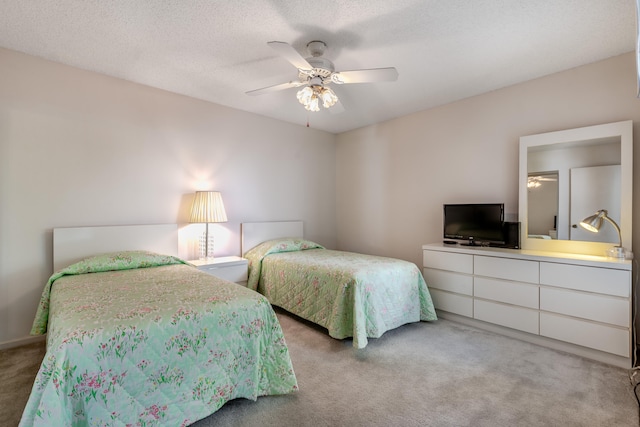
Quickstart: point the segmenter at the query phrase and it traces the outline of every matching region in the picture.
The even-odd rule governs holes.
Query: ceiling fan
[[[528,176],[527,182],[527,186],[529,189],[533,188],[537,188],[541,186],[543,182],[552,181],[556,181],[558,180],[557,175],[551,174],[547,175],[538,175],[536,176],[532,175]]]
[[[336,71],[333,63],[328,59],[323,57],[327,44],[318,40],[307,43],[307,48],[311,56],[307,58],[302,57],[292,46],[285,42],[273,41],[266,43],[298,69],[298,79],[288,82],[246,92],[249,95],[259,95],[290,88],[304,86],[297,94],[298,101],[309,111],[319,111],[320,102],[324,108],[329,108],[337,104],[342,108],[337,97],[328,85],[332,83],[337,84],[368,83],[372,82],[397,81],[398,73],[394,67],[345,71]]]

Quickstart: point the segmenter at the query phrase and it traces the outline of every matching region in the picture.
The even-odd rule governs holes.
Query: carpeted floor
[[[407,325],[387,333],[361,350],[352,349],[350,340],[340,341],[332,339],[321,329],[279,310],[278,316],[283,327],[300,387],[299,391],[291,395],[262,397],[255,402],[243,399],[233,400],[209,417],[193,425],[198,427],[219,426],[521,426],[638,426],[638,408],[628,376],[628,371],[445,320]],[[0,426],[17,425],[43,354],[43,342],[0,353]]]
[[[0,351],[0,426],[7,427],[17,426],[24,408],[26,404],[37,372],[45,354],[45,342],[43,341],[7,350]]]

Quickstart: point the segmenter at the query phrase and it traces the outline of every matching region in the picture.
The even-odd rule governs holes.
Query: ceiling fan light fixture
[[[329,108],[337,103],[338,99],[334,92],[329,88],[318,85],[314,85],[312,86],[307,86],[297,92],[297,100],[309,111],[319,111],[319,104],[321,100],[324,108]]]
[[[311,86],[307,86],[297,92],[297,98],[300,103],[309,111],[319,111],[318,98],[314,90]]]
[[[323,107],[325,108],[329,108],[336,104],[337,103],[338,99],[334,92],[329,88],[322,88],[321,92],[321,96],[323,103]]]
[[[311,98],[313,95],[313,91],[311,87],[307,86],[297,92],[297,98],[300,103],[304,105],[306,105],[310,103]]]
[[[266,43],[298,70],[298,79],[246,92],[249,95],[258,95],[295,87],[306,86],[297,92],[297,100],[309,111],[319,111],[321,102],[323,107],[327,109],[337,104],[335,111],[340,112],[344,109],[335,93],[324,85],[332,83],[339,84],[362,83],[371,83],[398,80],[398,71],[394,67],[351,70],[336,72],[333,62],[323,56],[327,46],[323,41],[313,40],[306,45],[312,57],[305,58],[294,48],[290,44],[280,41],[271,41]]]
[[[319,101],[317,97],[315,96],[314,95],[311,99],[310,103],[307,105],[305,105],[305,108],[310,111],[316,112],[319,111]]]
[[[534,177],[528,177],[527,184],[527,186],[529,189],[536,188],[540,187],[542,185],[540,181]]]

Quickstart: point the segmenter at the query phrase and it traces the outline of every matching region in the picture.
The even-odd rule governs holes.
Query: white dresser
[[[436,308],[441,317],[459,321],[538,344],[577,354],[607,363],[627,368],[632,366],[633,339],[632,334],[632,261],[584,255],[490,248],[477,248],[454,245],[430,244],[423,246],[423,274],[428,285]]]

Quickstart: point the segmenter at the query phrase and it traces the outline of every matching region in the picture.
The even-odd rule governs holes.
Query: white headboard
[[[178,256],[178,233],[177,224],[162,224],[156,225],[103,226],[97,227],[53,228],[53,261],[54,271],[57,271],[84,258],[109,252],[129,250],[146,250],[174,256]]]
[[[241,223],[241,251],[243,255],[252,248],[265,241],[278,238],[296,237],[303,238],[303,221],[278,221],[276,222],[263,222]]]

